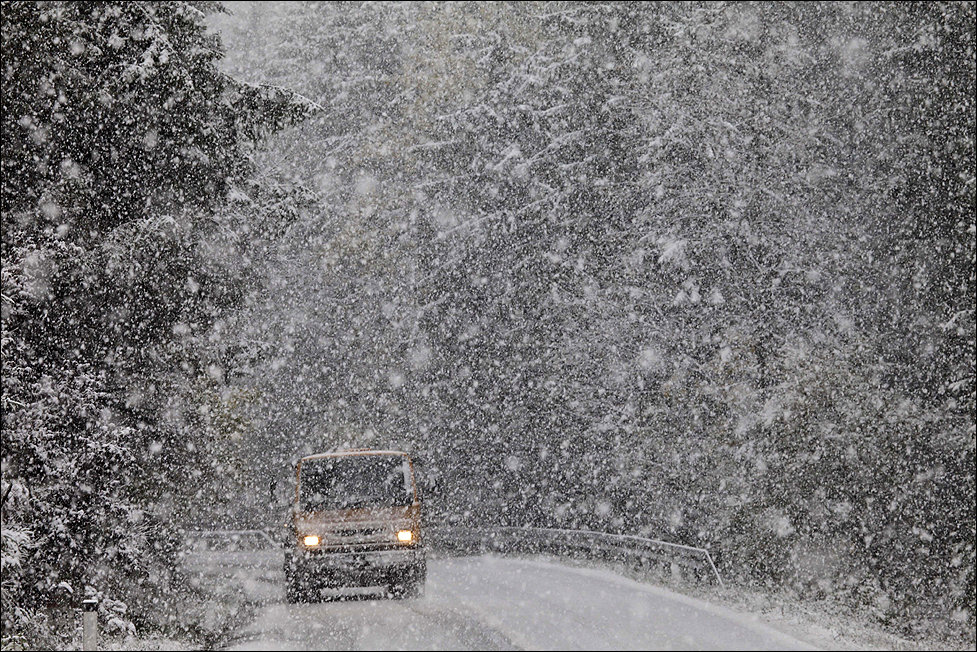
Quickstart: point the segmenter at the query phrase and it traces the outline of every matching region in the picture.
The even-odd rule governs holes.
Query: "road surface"
[[[478,649],[483,650],[536,649],[675,649],[797,650],[818,649],[764,624],[760,619],[617,575],[611,571],[575,567],[550,561],[484,556],[480,557],[429,559],[426,593],[419,599],[392,600],[377,592],[364,591],[361,599],[290,605],[284,603],[282,586],[265,573],[264,580],[251,583],[250,590],[265,600],[254,621],[232,636],[227,649],[244,650]]]

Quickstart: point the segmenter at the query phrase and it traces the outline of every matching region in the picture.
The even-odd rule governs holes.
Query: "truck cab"
[[[337,589],[355,586],[383,586],[394,597],[416,597],[422,593],[426,577],[426,564],[421,527],[421,504],[411,458],[402,451],[356,450],[311,455],[301,458],[296,465],[295,491],[285,555],[286,599],[290,602],[304,602],[318,598],[323,588]]]

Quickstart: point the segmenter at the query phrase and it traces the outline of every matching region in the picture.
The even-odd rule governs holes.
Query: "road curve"
[[[364,599],[293,605],[272,602],[259,611],[257,618],[234,638],[228,650],[285,650],[466,649],[489,650],[524,649],[657,649],[686,650],[703,649],[808,650],[817,648],[766,626],[756,618],[602,570],[578,568],[547,561],[493,557],[430,559],[425,596],[412,600],[393,600],[369,595]]]

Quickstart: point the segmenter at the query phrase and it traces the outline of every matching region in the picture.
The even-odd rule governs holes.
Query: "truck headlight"
[[[320,541],[319,537],[316,535],[308,535],[303,538],[303,544],[307,547],[315,547],[319,545]]]
[[[413,538],[413,534],[411,530],[399,530],[397,533],[397,538],[399,542],[404,543],[408,543],[412,542]]]

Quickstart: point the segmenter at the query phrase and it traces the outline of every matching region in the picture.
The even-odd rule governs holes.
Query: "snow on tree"
[[[283,472],[290,456],[324,447],[394,440],[421,452],[441,477],[435,518],[464,520],[489,509],[496,524],[560,525],[656,534],[719,551],[724,569],[746,581],[783,583],[806,595],[830,594],[874,607],[885,621],[922,622],[931,609],[944,619],[974,616],[974,46],[971,5],[554,3],[502,6],[474,3],[292,3],[271,8],[245,3],[223,26],[229,40],[247,40],[224,64],[239,75],[298,89],[328,108],[321,116],[273,139],[265,164],[286,165],[322,193],[321,209],[298,222],[267,294],[239,323],[266,348],[265,373],[248,382],[264,424],[254,442],[275,440]]]
[[[193,449],[201,421],[209,444],[222,424],[201,414],[200,385],[220,384],[204,372],[212,363],[201,345],[240,295],[247,269],[205,257],[231,219],[259,226],[281,216],[259,204],[242,207],[228,202],[229,191],[274,194],[250,179],[254,140],[311,112],[314,107],[286,90],[238,83],[215,67],[222,46],[202,21],[213,4],[180,2],[66,3],[5,2],[2,6],[2,156],[3,566],[3,644],[62,647],[74,626],[53,621],[61,607],[77,607],[85,595],[99,594],[109,629],[131,629],[130,618],[146,623],[147,605],[174,588],[170,580],[175,526],[165,498],[178,502],[197,487],[184,479],[215,472],[224,459],[209,448]],[[193,422],[179,412],[199,415]]]
[[[398,446],[418,454],[438,486],[427,502],[431,521],[576,527],[657,536],[714,550],[725,575],[874,609],[881,621],[919,630],[939,622],[973,630],[975,566],[975,65],[972,3],[904,3],[243,3],[206,19],[232,44],[226,56],[203,20],[212,3],[11,3],[3,4],[3,592],[22,611],[4,613],[4,636],[44,637],[44,602],[92,586],[139,605],[122,577],[153,577],[145,596],[165,587],[167,548],[153,549],[165,525],[275,525],[282,515],[268,492],[288,481],[290,460],[336,446]],[[39,542],[55,538],[119,561],[86,568],[72,555],[54,560]]]

